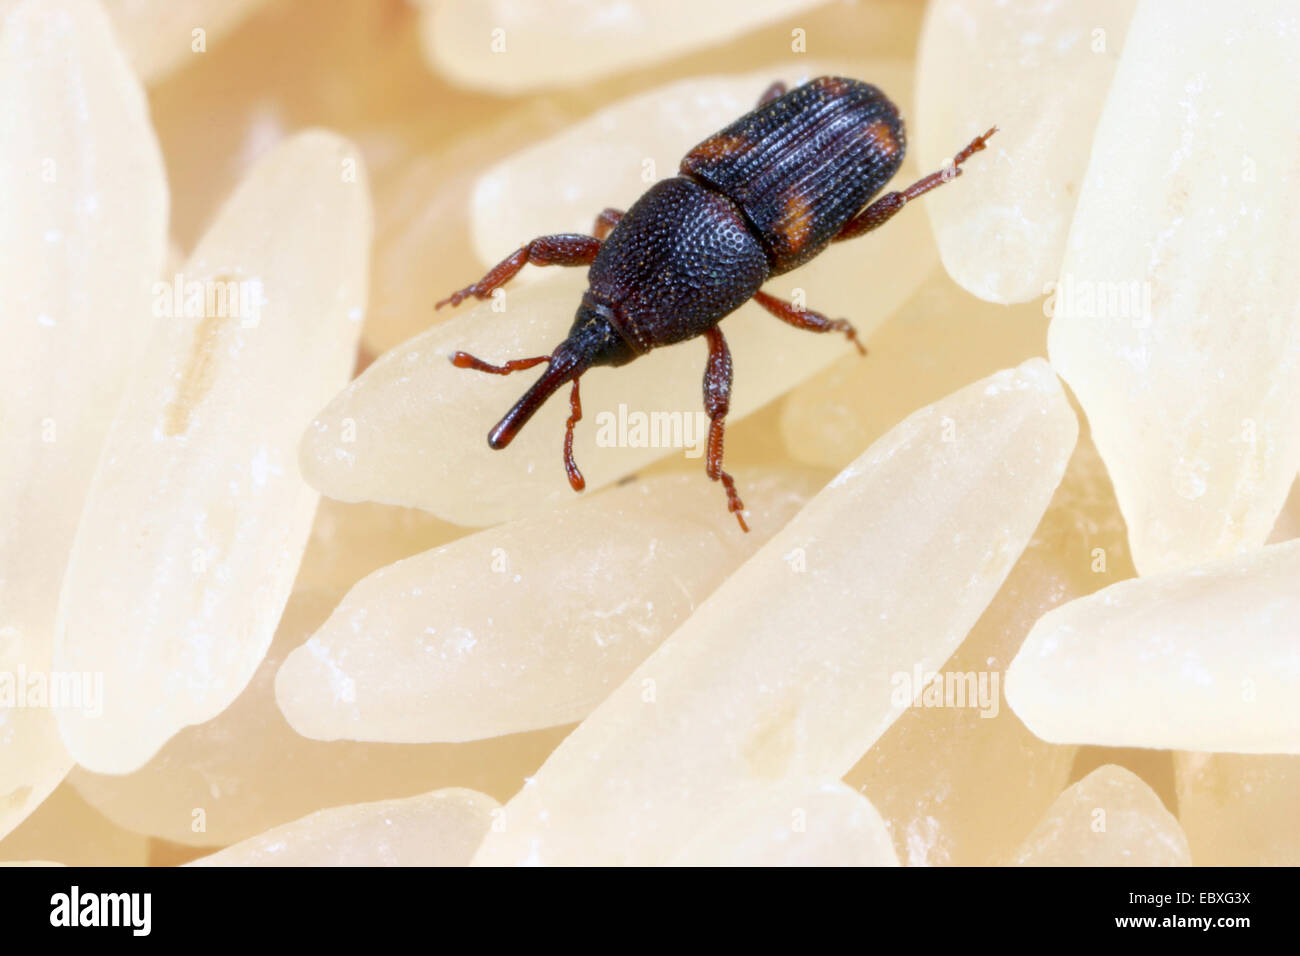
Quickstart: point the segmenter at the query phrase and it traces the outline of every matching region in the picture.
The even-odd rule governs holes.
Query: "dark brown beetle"
[[[497,367],[460,351],[451,356],[455,366],[503,375],[549,362],[548,370],[488,434],[490,447],[504,449],[542,404],[565,383],[573,382],[563,456],[571,487],[580,491],[586,486],[572,453],[574,427],[581,418],[578,379],[591,366],[624,366],[649,350],[704,335],[710,349],[704,377],[704,405],[711,422],[706,455],[708,477],[724,484],[730,509],[747,532],[732,476],[722,470],[723,435],[732,382],[732,361],[718,322],[752,298],[782,321],[813,332],[841,331],[863,352],[853,326],[770,296],[759,289],[768,278],[798,268],[835,242],[860,236],[882,225],[909,202],[961,173],[960,164],[983,148],[996,127],[966,145],[946,169],[865,205],[898,171],[906,149],[903,123],[894,104],[875,86],[851,79],[822,76],[787,93],[784,83],[773,83],[754,110],[695,147],[683,158],[678,176],[656,183],[626,213],[607,208],[596,220],[592,235],[562,234],[533,239],[474,283],[437,304],[457,304],[469,297],[485,299],[527,265],[589,266],[589,284],[567,338],[548,356],[511,360]]]

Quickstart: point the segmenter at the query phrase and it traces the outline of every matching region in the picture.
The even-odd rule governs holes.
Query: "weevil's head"
[[[563,350],[585,358],[587,366],[621,366],[635,359],[638,354],[617,327],[613,308],[586,293],[578,308],[567,338],[556,352],[556,356]]]

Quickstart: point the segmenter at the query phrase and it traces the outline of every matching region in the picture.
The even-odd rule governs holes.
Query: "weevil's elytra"
[[[896,173],[902,161],[904,138],[902,122],[895,106],[876,87],[854,80],[823,78],[809,82],[749,113],[690,151],[682,161],[680,172],[728,197],[740,208],[768,252],[772,276],[785,273],[812,259],[830,243],[839,229]],[[743,146],[718,157],[714,142],[743,142]]]
[[[650,350],[704,335],[709,349],[704,378],[704,405],[711,422],[705,463],[708,477],[723,483],[730,508],[744,530],[743,505],[730,475],[722,470],[723,439],[732,381],[732,360],[718,322],[752,298],[780,320],[813,332],[841,332],[864,352],[851,323],[797,307],[760,290],[765,280],[804,265],[832,243],[860,236],[882,225],[912,200],[961,174],[964,161],[982,149],[996,127],[971,142],[954,157],[951,166],[870,202],[901,166],[906,148],[903,122],[895,106],[876,87],[853,79],[821,77],[786,93],[783,83],[772,84],[755,109],[695,147],[683,158],[678,176],[655,183],[626,213],[607,208],[598,215],[592,235],[562,234],[533,239],[478,280],[437,305],[458,304],[468,297],[487,298],[527,264],[589,266],[588,283],[567,338],[549,355],[490,364],[460,351],[451,356],[456,366],[503,375],[547,363],[547,370],[489,433],[490,447],[503,449],[547,399],[566,383],[572,383],[563,458],[571,486],[581,491],[585,484],[572,453],[574,429],[581,418],[578,381],[591,366],[622,366]]]

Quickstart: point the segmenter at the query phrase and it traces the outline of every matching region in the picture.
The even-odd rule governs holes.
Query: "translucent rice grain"
[[[575,84],[663,60],[724,41],[764,24],[814,7],[818,0],[717,0],[705,6],[691,0],[630,0],[602,9],[585,0],[547,0],[525,4],[476,0],[425,1],[422,29],[424,51],[430,66],[460,84],[501,94],[516,94],[544,86]]]
[[[1121,748],[1096,746],[1076,747],[1076,758],[1070,772],[1072,780],[1078,780],[1095,770],[1109,764],[1120,766],[1142,779],[1168,808],[1177,808],[1177,800],[1174,775],[1174,752],[1140,747]]]
[[[1076,747],[1046,744],[1031,733],[1005,702],[1005,670],[1036,620],[1050,608],[1133,574],[1124,528],[1104,467],[1087,437],[1080,440],[1063,479],[1033,537],[997,595],[964,642],[938,672],[945,681],[959,679],[968,691],[963,704],[938,696],[921,696],[917,705],[902,714],[845,779],[867,795],[887,819],[900,857],[909,865],[988,865],[1016,847],[1064,788],[1075,760]]]
[[[1000,128],[987,150],[968,163],[959,188],[941,188],[926,200],[944,266],[960,286],[990,302],[1024,302],[1042,295],[1057,277],[1096,125],[1114,72],[1136,0],[1094,0],[1084,4],[1044,0],[937,0],[929,5],[917,62],[917,155],[925,169],[938,168],[974,137],[995,125]]]
[[[73,763],[60,741],[48,693],[59,585],[94,466],[134,358],[148,330],[149,292],[165,261],[168,198],[161,156],[149,122],[145,98],[113,37],[110,24],[94,2],[71,1],[8,3],[0,29],[0,334],[0,677],[0,837],[7,833],[47,796]],[[45,686],[44,703],[19,692]]]
[[[1296,807],[1300,802],[1300,756],[1193,753],[1175,754],[1178,813],[1197,866],[1300,866],[1300,829],[1295,826]]]
[[[81,798],[69,783],[60,786],[18,827],[0,842],[0,861],[15,861],[31,859],[53,860],[68,866],[144,866],[148,857],[148,841],[146,837],[116,826]]]
[[[418,12],[403,0],[322,3],[317,0],[266,0],[231,34],[211,40],[192,68],[176,71],[149,89],[152,118],[164,151],[173,192],[172,232],[186,248],[193,248],[222,203],[257,161],[298,130],[316,127],[335,130],[355,144],[364,157],[375,198],[376,227],[383,219],[378,195],[388,169],[457,139],[463,131],[505,115],[514,108],[508,100],[467,94],[430,75],[419,52],[416,31]]]
[[[1173,815],[1165,808],[1153,791],[1139,777],[1120,767],[1107,764],[1064,791],[1010,861],[1015,865],[1044,867],[1169,866],[1190,866],[1192,860],[1185,835]]]
[[[130,61],[143,82],[153,82],[205,53],[209,44],[216,44],[266,0],[102,0]]]
[[[506,117],[448,141],[440,114],[431,114],[428,132],[433,142],[425,143],[383,177],[375,176],[376,233],[373,260],[372,302],[363,330],[363,346],[376,356],[456,313],[446,310],[434,312],[434,304],[484,273],[496,260],[486,262],[477,257],[471,237],[471,195],[482,170],[529,142],[562,128],[569,114],[549,100],[533,100],[507,113]],[[518,236],[516,245],[532,236]]]
[[[110,432],[71,555],[61,599],[55,661],[61,671],[103,673],[103,716],[64,711],[57,714],[63,739],[79,763],[98,772],[129,772],[144,764],[178,729],[212,718],[238,696],[266,652],[306,544],[317,497],[298,474],[293,447],[305,420],[350,375],[365,301],[370,215],[364,171],[350,145],[327,133],[301,133],[260,162],[226,206],[185,267],[184,283],[221,283],[230,297],[223,309],[214,295],[201,316],[161,317]],[[242,308],[232,308],[236,283]]]
[[[524,790],[506,807],[506,830],[488,835],[476,863],[662,863],[749,788],[802,778],[831,779],[845,774],[900,714],[892,674],[935,667],[950,655],[990,601],[1037,526],[1074,446],[1078,424],[1047,364],[1037,360],[973,384],[908,418],[841,474],[731,577],[562,744]]]
[[[500,805],[492,798],[472,790],[453,788],[408,798],[336,807],[322,810],[188,864],[195,866],[281,866],[304,867],[335,866],[363,867],[384,866],[420,867],[465,866],[500,811]]]
[[[397,745],[314,741],[298,735],[284,720],[274,698],[274,676],[289,652],[303,643],[323,622],[340,597],[338,592],[296,592],[287,606],[273,645],[247,688],[233,704],[213,719],[177,733],[146,766],[128,775],[93,774],[77,768],[68,778],[85,799],[120,826],[190,847],[236,844],[324,807],[410,796],[445,787],[466,785],[503,801],[513,795],[569,730],[561,728],[464,744]]]
[[[493,528],[378,570],[357,584],[312,639],[291,654],[277,675],[276,694],[285,716],[298,732],[312,738],[411,742],[472,740],[574,722],[585,718],[728,574],[782,526],[822,483],[818,474],[787,469],[739,473],[753,531],[744,535],[726,509],[721,488],[700,474],[666,475],[624,486],[559,509]]]
[[[54,861],[36,860],[26,860],[22,861],[0,861],[0,868],[7,867],[56,867],[66,865]]]
[[[823,782],[794,781],[789,785],[762,791],[719,816],[671,862],[676,866],[776,867],[875,866],[899,866],[884,820],[867,799],[839,781]]]
[[[389,564],[455,540],[467,534],[467,529],[443,522],[420,510],[395,508],[369,503],[345,503],[322,497],[315,514],[310,537],[294,585],[294,594],[315,592],[325,598],[341,599],[351,587],[367,575]]]
[[[868,341],[868,359],[849,354],[787,395],[780,429],[793,456],[811,464],[839,469],[845,466],[885,432],[916,409],[937,400],[952,389],[1045,352],[1047,319],[1039,303],[1008,307],[982,302],[955,284],[942,269],[937,269]]]
[[[727,430],[726,437],[725,459],[728,469],[740,470],[748,467],[777,466],[788,468],[794,465],[789,450],[782,437],[780,426],[785,399],[779,398],[748,416],[734,427]],[[694,462],[687,460],[680,460],[674,463],[684,470],[693,470]]]
[[[1300,479],[1293,484],[1289,495],[1276,522],[1268,539],[1268,543],[1279,543],[1300,537]]]
[[[1048,741],[1244,753],[1300,753],[1300,697],[1295,692],[1300,675],[1300,541],[1292,541],[1182,571],[1125,581],[1046,613],[1036,624],[1007,673],[1007,697],[1017,714],[1035,734]]]
[[[1078,396],[1115,483],[1138,569],[1143,574],[1184,567],[1258,546],[1266,540],[1300,465],[1300,271],[1289,266],[1300,243],[1300,175],[1294,155],[1300,124],[1293,93],[1300,85],[1300,8],[1286,0],[1264,0],[1245,19],[1231,5],[1197,0],[1180,5],[1176,17],[1161,3],[1144,4],[1136,11],[1099,129],[1069,240],[1049,336],[1050,359]]]

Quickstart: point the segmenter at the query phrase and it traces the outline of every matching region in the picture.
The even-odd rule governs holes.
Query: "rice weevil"
[[[867,204],[898,171],[905,153],[904,125],[896,107],[877,87],[854,79],[820,77],[787,92],[784,83],[773,83],[753,110],[693,148],[681,162],[678,175],[653,184],[626,213],[608,208],[597,217],[592,235],[558,234],[533,239],[489,271],[483,278],[436,304],[458,304],[469,297],[487,299],[526,265],[590,266],[586,290],[567,337],[550,355],[512,360],[495,366],[458,350],[451,358],[455,366],[503,375],[548,363],[546,371],[489,433],[491,448],[504,449],[541,405],[565,383],[572,383],[563,460],[571,487],[580,492],[586,484],[573,457],[574,427],[581,418],[578,378],[590,367],[626,365],[650,350],[704,335],[709,351],[704,377],[704,408],[710,421],[706,459],[707,477],[724,484],[729,507],[745,532],[744,509],[732,476],[722,469],[724,421],[728,411],[733,373],[730,353],[718,323],[751,298],[782,321],[812,332],[842,332],[863,352],[852,324],[791,304],[761,291],[763,282],[810,261],[831,243],[854,238],[880,227],[908,203],[961,173],[961,164],[983,148],[996,127],[973,140],[942,170]]]

